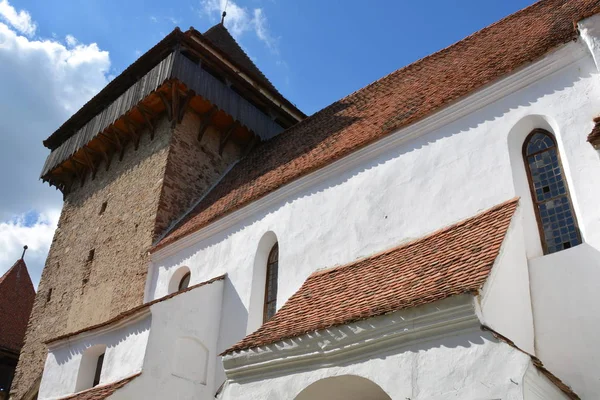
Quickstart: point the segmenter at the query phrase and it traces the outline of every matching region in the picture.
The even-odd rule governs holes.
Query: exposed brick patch
[[[258,147],[235,167],[219,185],[166,237],[156,246],[155,250],[191,233],[296,179],[325,166],[403,127],[410,125],[449,104],[541,57],[559,46],[578,37],[574,22],[600,11],[598,0],[542,0],[442,50],[399,70],[336,102],[292,127],[280,135]]]
[[[271,319],[241,341],[222,354],[261,346],[315,331],[404,309],[415,307],[464,293],[476,293],[487,279],[501,246],[518,203],[518,199],[513,199],[468,219],[433,233],[423,238],[351,264],[313,273],[307,279],[301,287]]]

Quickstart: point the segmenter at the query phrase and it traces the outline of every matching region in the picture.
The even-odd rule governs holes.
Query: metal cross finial
[[[23,260],[25,255],[26,250],[27,252],[28,246],[26,245],[23,246],[23,251],[21,259]]]

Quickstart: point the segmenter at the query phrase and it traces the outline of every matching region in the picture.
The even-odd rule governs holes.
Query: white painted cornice
[[[461,332],[477,330],[481,326],[474,309],[474,297],[470,295],[462,295],[440,301],[432,304],[319,331],[261,347],[228,354],[223,357],[223,363],[229,381],[248,381],[254,379],[263,379],[268,376],[293,373],[304,370],[324,367],[366,359],[423,342]]]
[[[126,326],[131,325],[145,318],[151,314],[150,307],[144,307],[137,312],[120,320],[114,322],[114,323],[101,326],[95,329],[93,328],[84,331],[47,344],[49,350],[54,351],[60,348],[68,345],[73,342],[78,342],[89,337],[98,337]]]
[[[154,252],[151,256],[152,262],[158,262],[176,253],[237,224],[244,220],[326,180],[369,162],[384,153],[391,151],[405,143],[449,124],[536,82],[571,65],[587,55],[585,47],[576,43],[570,43],[561,47],[537,61],[453,103],[431,115],[407,127],[401,129],[316,171],[295,180],[235,211],[220,218],[208,225]]]

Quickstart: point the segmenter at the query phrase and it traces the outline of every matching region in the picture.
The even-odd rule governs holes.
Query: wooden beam
[[[202,118],[199,129],[198,136],[198,141],[201,142],[207,128],[210,126],[212,118],[216,113],[219,109],[215,106],[214,106],[202,116]]]
[[[96,175],[97,170],[95,164],[95,163],[89,153],[89,149],[85,146],[83,148],[83,153],[85,160],[92,172],[92,180],[94,180]]]
[[[79,170],[79,168],[78,168],[74,158],[72,157],[70,160],[73,168],[77,177],[80,181],[80,186],[82,187],[85,181],[84,177]]]
[[[179,111],[180,102],[179,101],[179,90],[178,85],[176,82],[172,82],[171,85],[171,91],[172,117],[173,118],[171,119],[173,129],[178,121]]]
[[[191,100],[195,95],[195,92],[192,90],[188,90],[183,100],[179,111],[178,118],[178,123],[181,123],[182,121],[188,106]]]
[[[258,135],[253,135],[253,137],[249,143],[244,150],[242,155],[241,158],[243,158],[247,156],[250,152],[260,141],[260,139]]]
[[[221,138],[219,148],[219,155],[222,155],[225,146],[229,140],[233,133],[236,128],[238,127],[239,123],[235,120],[227,129],[223,135],[221,135]]]
[[[155,129],[153,124],[151,120],[153,119],[153,113],[146,107],[141,104],[140,103],[137,107],[140,113],[144,119],[146,125],[150,131],[151,140],[155,139],[154,138],[155,133]]]
[[[92,154],[94,154],[98,155],[104,160],[107,165],[109,164],[109,158],[106,152],[104,151],[98,151],[93,149],[89,147],[84,147],[84,149],[85,149]]]
[[[118,139],[119,138],[115,139],[111,137],[106,133],[105,132],[101,132],[99,135],[100,140],[102,140],[106,141],[116,147],[120,151],[122,147]]]
[[[125,125],[127,126],[129,132],[134,138],[134,148],[137,152],[139,145],[141,135],[137,133],[137,126],[135,123],[129,116],[126,115],[122,118],[124,118]]]
[[[172,122],[173,117],[172,108],[171,104],[164,94],[160,91],[155,92],[157,93],[163,104],[164,105],[167,112],[168,120]]]
[[[123,143],[120,139],[119,134],[120,130],[113,126],[107,131],[112,133],[117,144],[117,147],[120,155],[119,156],[119,160],[122,161],[124,155],[125,147],[125,143]]]

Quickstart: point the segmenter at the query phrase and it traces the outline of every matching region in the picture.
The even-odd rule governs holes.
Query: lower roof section
[[[60,398],[60,400],[100,400],[105,399],[112,395],[119,389],[126,385],[133,380],[138,377],[141,373],[136,374],[116,382],[104,385],[97,386],[91,389],[72,395],[65,397]]]
[[[226,354],[266,345],[336,326],[430,303],[465,293],[477,293],[486,280],[498,255],[519,200],[513,199],[485,211],[473,217],[406,244],[348,265],[316,272],[309,276],[301,287],[272,318],[255,332],[224,352]]]

